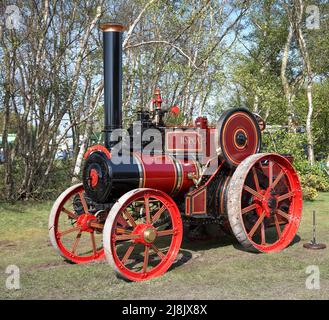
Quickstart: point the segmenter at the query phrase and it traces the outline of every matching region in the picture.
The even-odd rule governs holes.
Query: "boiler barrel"
[[[86,192],[95,202],[102,203],[110,202],[131,190],[138,188],[151,188],[161,190],[174,197],[185,194],[194,185],[193,178],[197,179],[199,174],[197,162],[193,160],[178,159],[168,155],[146,155],[138,153],[134,153],[125,158],[113,157],[108,157],[102,152],[97,151],[90,154],[86,160],[83,172],[83,181]]]

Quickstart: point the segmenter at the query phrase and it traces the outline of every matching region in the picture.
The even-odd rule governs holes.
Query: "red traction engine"
[[[105,144],[90,147],[85,154],[82,183],[70,187],[59,196],[52,208],[49,219],[49,234],[52,245],[65,259],[75,263],[82,263],[106,259],[121,277],[134,281],[145,280],[162,275],[174,263],[180,249],[183,235],[190,239],[214,226],[218,233],[227,233],[233,235],[245,250],[259,252],[277,252],[288,246],[295,237],[301,219],[302,203],[302,193],[300,183],[290,157],[271,153],[261,153],[261,132],[266,126],[260,117],[243,108],[229,109],[222,114],[216,126],[209,126],[205,117],[198,117],[193,126],[176,128],[164,126],[165,110],[161,107],[162,101],[160,91],[156,90],[151,109],[138,112],[137,130],[133,125],[129,128],[128,140],[123,137],[117,141],[112,137],[122,126],[122,35],[125,28],[117,24],[103,24],[104,58],[104,126]],[[141,139],[145,134],[153,137],[147,144]],[[139,149],[133,141],[142,140]],[[170,112],[177,112],[176,106]],[[154,147],[148,152],[151,143]]]

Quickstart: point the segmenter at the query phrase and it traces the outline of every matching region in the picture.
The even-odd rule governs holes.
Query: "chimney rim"
[[[128,29],[127,28],[127,27],[119,23],[101,23],[99,27],[103,32],[123,32]]]

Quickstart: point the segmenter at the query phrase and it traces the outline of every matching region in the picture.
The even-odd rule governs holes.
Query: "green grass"
[[[109,265],[105,263],[93,263],[86,265],[72,265],[65,262],[55,252],[50,245],[48,238],[48,215],[52,203],[22,203],[14,205],[0,205],[0,299],[7,299],[130,299],[298,299],[329,299],[329,249],[318,251],[310,251],[303,248],[303,244],[311,239],[312,209],[317,211],[318,240],[329,245],[329,193],[322,193],[316,201],[304,203],[303,217],[296,242],[282,252],[274,254],[253,254],[239,250],[237,243],[228,238],[209,242],[183,243],[180,255],[185,262],[177,265],[160,278],[138,283],[131,283],[118,279]],[[6,277],[5,270],[10,263],[20,267],[21,290],[8,290],[5,286]],[[310,265],[319,265],[321,290],[309,290],[305,288],[306,268]]]

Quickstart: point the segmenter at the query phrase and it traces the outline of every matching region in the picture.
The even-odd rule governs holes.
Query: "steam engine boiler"
[[[146,280],[164,274],[173,263],[177,257],[184,236],[191,240],[206,234],[209,226],[215,226],[219,234],[232,234],[246,251],[277,252],[288,246],[295,236],[300,222],[302,207],[302,193],[299,180],[290,156],[271,153],[261,153],[261,133],[266,126],[261,117],[243,108],[235,108],[224,111],[215,125],[210,125],[206,117],[198,117],[193,125],[177,127],[166,126],[166,117],[179,113],[177,106],[164,108],[160,90],[156,90],[150,107],[138,111],[137,120],[126,131],[122,127],[122,36],[125,28],[118,24],[103,24],[104,62],[104,145],[95,145],[88,148],[84,156],[82,182],[65,190],[54,203],[49,218],[49,234],[52,245],[61,256],[75,264],[105,259],[111,264],[119,276],[132,281]]]

